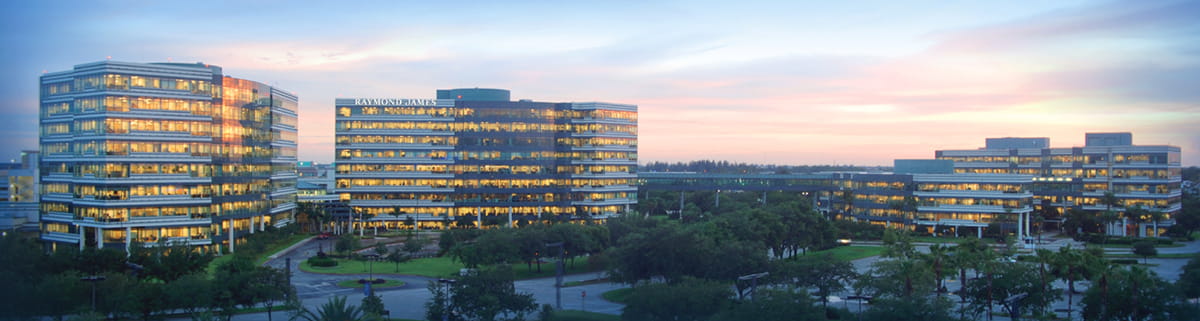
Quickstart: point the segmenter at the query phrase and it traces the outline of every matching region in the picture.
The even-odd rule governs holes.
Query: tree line
[[[70,314],[85,319],[111,317],[121,319],[158,320],[177,314],[221,316],[227,319],[241,309],[263,306],[269,310],[276,304],[296,299],[286,271],[256,265],[254,261],[256,246],[244,248],[229,260],[217,265],[212,273],[207,269],[214,258],[214,254],[180,244],[162,242],[151,246],[133,243],[128,254],[122,250],[62,247],[48,254],[36,240],[14,236],[0,237],[0,282],[7,289],[0,292],[0,319],[28,319],[47,316],[59,321]],[[265,243],[272,233],[255,233],[257,241]]]

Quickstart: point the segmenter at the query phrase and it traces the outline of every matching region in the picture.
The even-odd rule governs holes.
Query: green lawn
[[[456,275],[463,266],[448,257],[437,257],[416,259],[398,265],[385,261],[374,262],[374,274],[395,274],[414,275],[439,278]],[[339,263],[334,267],[311,267],[306,262],[299,265],[301,270],[306,272],[332,274],[368,274],[369,263],[342,259],[333,259]]]
[[[269,256],[274,254],[303,240],[313,236],[312,234],[298,233],[290,236],[286,239],[268,248],[267,251],[256,258],[255,262],[260,265],[265,264]],[[210,276],[214,274],[217,266],[232,259],[233,255],[227,254],[214,258],[208,265],[208,271]]]
[[[810,255],[828,253],[832,254],[834,258],[849,261],[880,255],[883,251],[883,247],[873,246],[840,246],[831,249],[820,251],[811,251],[807,254]]]
[[[912,238],[914,243],[947,243],[956,244],[964,240],[969,239],[966,237],[960,237],[956,238],[951,236],[942,237],[922,236],[917,236]],[[969,238],[974,238],[973,236]]]
[[[396,287],[402,286],[407,283],[401,281],[389,279],[385,279],[384,283],[377,284],[373,284],[372,288],[376,289]],[[360,280],[346,280],[338,282],[336,285],[339,287],[348,288],[362,288],[365,286],[357,281]]]
[[[1151,256],[1150,258],[1171,259],[1189,259],[1197,255],[1196,253],[1191,253],[1189,254],[1160,254],[1155,256]],[[1103,257],[1108,258],[1133,258],[1140,259],[1143,257],[1138,255],[1128,254],[1108,254]]]
[[[553,312],[549,320],[556,321],[617,321],[621,320],[620,315],[612,315],[593,312],[574,310],[559,310]]]
[[[1103,247],[1106,248],[1132,248],[1133,246],[1129,244],[1104,244]],[[1184,247],[1186,244],[1178,243],[1174,243],[1169,245],[1155,245],[1156,248],[1171,248]]]
[[[310,237],[314,235],[303,233],[298,233],[290,236],[286,239],[269,247],[263,254],[259,256],[255,262],[259,265],[265,264],[269,257],[269,256],[273,255],[282,250]]]
[[[464,266],[448,257],[436,257],[417,259],[399,264],[398,269],[395,263],[384,261],[378,261],[374,263],[374,274],[394,274],[413,275],[440,278],[457,275]],[[301,270],[314,273],[335,274],[368,274],[369,263],[335,258],[338,263],[336,267],[312,267],[306,263],[300,264]],[[525,264],[516,264],[512,266],[516,279],[524,279],[554,276],[555,272],[554,264],[542,263],[542,273],[537,273],[537,267],[528,268]],[[595,272],[589,269],[585,258],[580,258],[573,269],[569,260],[563,265],[566,269],[565,274]]]
[[[611,302],[625,304],[628,297],[633,291],[633,288],[622,288],[605,292],[601,294],[601,297]]]

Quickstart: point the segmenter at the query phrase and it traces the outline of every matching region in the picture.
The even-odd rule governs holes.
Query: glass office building
[[[1034,208],[1050,217],[1061,217],[1067,209],[1074,208],[1095,213],[1107,211],[1111,206],[1105,202],[1105,193],[1112,193],[1115,202],[1110,209],[1121,214],[1122,219],[1108,227],[1108,234],[1151,236],[1159,234],[1174,223],[1173,216],[1181,210],[1182,184],[1181,147],[1166,145],[1134,145],[1131,132],[1118,133],[1086,133],[1083,147],[1049,147],[1049,138],[989,138],[984,148],[967,150],[940,150],[935,153],[938,159],[954,161],[954,173],[1027,175],[1033,177]],[[1157,221],[1145,214],[1141,217],[1132,217],[1127,213],[1136,206],[1146,213],[1156,212],[1162,215]]]
[[[42,189],[41,193],[42,239],[56,247],[67,243],[79,247],[128,247],[135,243],[151,244],[174,243],[232,251],[243,235],[290,223],[295,205],[297,118],[297,96],[257,82],[225,76],[220,67],[205,64],[157,63],[133,63],[106,61],[79,65],[67,71],[48,73],[41,77],[40,132]]]
[[[439,90],[435,99],[371,98],[340,98],[336,100],[336,192],[358,213],[369,219],[357,226],[410,228],[404,223],[410,216],[421,228],[440,228],[451,224],[476,226],[507,225],[521,221],[603,219],[626,212],[636,202],[637,106],[603,103],[560,103],[511,100],[508,90],[471,88]]]

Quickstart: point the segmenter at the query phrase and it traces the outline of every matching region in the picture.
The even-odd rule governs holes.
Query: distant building
[[[850,193],[850,206],[846,206],[847,217],[892,227],[920,229],[937,234],[940,229],[949,228],[955,233],[964,228],[961,235],[981,235],[983,228],[992,223],[998,223],[1010,227],[1017,235],[1028,236],[1030,217],[1033,195],[1030,191],[1033,176],[1025,175],[982,174],[955,174],[953,162],[942,160],[895,160],[896,173],[857,174],[847,173],[832,174],[835,185],[852,187],[842,193]]]
[[[1181,210],[1181,150],[1179,146],[1161,145],[1133,145],[1131,133],[1087,133],[1084,147],[1034,147],[1048,144],[1048,138],[1007,138],[993,147],[993,139],[988,139],[988,147],[974,150],[940,150],[936,152],[937,159],[953,161],[955,173],[1028,175],[1033,177],[1034,208],[1055,217],[1062,217],[1066,210],[1073,208],[1097,213],[1110,209],[1103,201],[1105,193],[1112,193],[1117,199],[1111,210],[1123,213],[1134,206],[1164,214],[1164,218],[1155,224],[1163,231],[1174,223],[1172,217]],[[1124,217],[1122,221],[1114,224],[1108,232],[1119,235],[1153,235],[1149,229],[1154,225],[1147,216],[1137,224],[1129,217]]]
[[[36,233],[39,226],[38,207],[39,201],[39,176],[38,167],[39,151],[22,151],[20,163],[3,164],[0,168],[0,231],[6,234],[12,232],[29,232]]]
[[[355,210],[369,218],[368,226],[399,227],[411,215],[422,228],[437,228],[461,218],[472,219],[471,225],[509,224],[510,220],[602,219],[625,212],[636,202],[637,132],[637,106],[603,103],[558,103],[523,100],[512,101],[508,90],[471,88],[438,90],[436,99],[378,98],[340,98],[336,100],[336,191]]]
[[[71,70],[44,74],[40,79],[41,97],[41,238],[54,246],[127,248],[135,242],[151,245],[166,241],[232,252],[245,234],[292,222],[296,189],[297,96],[262,83],[226,76],[220,67],[197,63],[136,63],[104,61],[77,65]]]

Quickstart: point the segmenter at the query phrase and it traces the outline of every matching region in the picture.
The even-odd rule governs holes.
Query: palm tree
[[[1105,191],[1103,195],[1100,200],[1099,200],[1101,204],[1106,205],[1106,211],[1105,215],[1114,215],[1117,213],[1113,212],[1113,206],[1119,204],[1120,201],[1111,190],[1109,191]],[[1107,230],[1111,231],[1112,229],[1111,223],[1116,221],[1116,218],[1114,218],[1110,221],[1106,221]]]
[[[1050,282],[1053,282],[1053,279],[1049,279],[1046,277],[1050,274],[1047,268],[1047,264],[1053,264],[1055,257],[1055,252],[1043,248],[1039,248],[1035,250],[1036,255],[1035,260],[1039,265],[1039,274],[1041,281],[1043,293],[1048,293],[1050,292],[1048,288]],[[1049,300],[1043,302],[1041,308],[1043,315],[1048,308]]]
[[[347,305],[345,296],[336,296],[330,298],[328,302],[323,305],[314,312],[306,308],[299,312],[299,317],[307,321],[365,321],[366,317],[361,308],[354,305]]]
[[[920,255],[921,260],[928,264],[932,269],[935,275],[935,291],[939,298],[942,294],[944,287],[943,280],[944,282],[943,271],[947,266],[950,259],[949,253],[953,249],[948,246],[943,246],[939,244],[934,244],[929,246],[929,253]]]
[[[1068,285],[1068,312],[1067,319],[1071,320],[1071,311],[1074,307],[1073,295],[1077,292],[1074,286],[1076,281],[1083,280],[1090,280],[1106,267],[1106,262],[1102,259],[1086,251],[1072,249],[1069,245],[1059,249],[1059,252],[1054,254],[1051,262],[1051,274],[1056,277],[1067,281]]]

